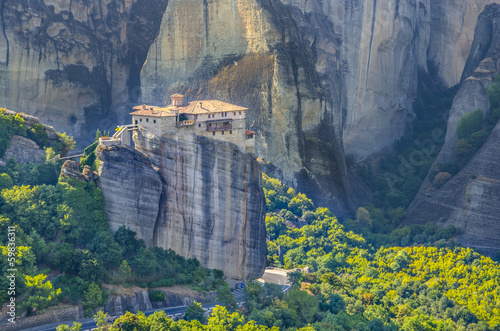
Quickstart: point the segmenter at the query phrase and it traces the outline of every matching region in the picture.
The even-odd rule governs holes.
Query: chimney
[[[171,97],[171,101],[173,106],[182,106],[184,103],[184,95],[180,94],[173,94]]]

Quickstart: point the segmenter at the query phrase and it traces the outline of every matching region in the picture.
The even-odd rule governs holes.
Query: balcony
[[[176,127],[183,127],[192,126],[196,123],[195,122],[194,120],[182,120],[184,121],[179,121],[176,123]]]
[[[227,131],[232,130],[232,124],[230,123],[209,123],[208,125],[207,123],[207,128],[206,130],[210,132],[215,131]]]

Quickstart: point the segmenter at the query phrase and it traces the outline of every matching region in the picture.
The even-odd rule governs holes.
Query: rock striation
[[[447,182],[437,191],[427,196],[422,192],[416,197],[404,225],[413,224],[424,224],[428,222],[434,222],[444,227],[449,225],[453,225],[462,229],[463,233],[458,237],[458,241],[465,246],[474,248],[486,253],[494,254],[500,250],[500,205],[498,201],[500,194],[500,126],[498,123],[488,140],[461,171]]]
[[[462,229],[463,233],[458,238],[459,242],[466,246],[475,248],[487,253],[494,253],[500,250],[500,206],[497,201],[500,194],[500,123],[497,123],[486,142],[481,148],[469,161],[458,174],[453,177],[437,190],[430,188],[430,181],[427,179],[412,203],[404,224],[422,224],[430,221],[445,226],[452,224]],[[489,102],[486,90],[500,67],[499,57],[500,53],[500,4],[488,5],[479,18],[475,34],[475,38],[464,73],[465,79],[453,102],[449,117],[445,142],[435,164],[452,160],[453,149],[457,141],[456,132],[457,121],[464,114],[481,107],[487,118],[489,111]],[[476,66],[474,70],[470,70],[472,65]],[[465,77],[466,73],[472,76]]]
[[[135,231],[150,246],[157,246],[172,250],[188,258],[197,258],[203,267],[223,270],[227,278],[243,280],[259,278],[263,274],[266,264],[265,201],[261,183],[261,170],[258,162],[235,145],[194,135],[157,137],[142,131],[134,133],[134,140],[137,150],[120,146],[105,147],[101,144],[95,153],[99,158],[99,186],[103,194],[110,226],[114,230],[123,225]]]
[[[111,230],[115,232],[119,227],[124,226],[137,233],[138,237],[144,240],[148,246],[152,246],[155,227],[158,214],[162,189],[162,180],[147,156],[129,147],[121,146],[112,146],[107,148],[103,145],[99,145],[96,150],[96,155],[99,159],[99,185],[106,203],[105,208]]]

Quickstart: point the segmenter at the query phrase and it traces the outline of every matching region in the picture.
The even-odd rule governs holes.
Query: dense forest
[[[408,236],[420,237],[410,247],[386,246],[377,248],[360,235],[346,229],[327,208],[317,207],[303,194],[283,185],[276,179],[263,175],[263,182],[267,206],[266,227],[269,235],[268,258],[270,266],[290,268],[290,278],[293,283],[292,289],[284,294],[277,285],[249,283],[245,289],[245,305],[239,309],[231,302],[230,293],[225,307],[218,307],[207,319],[200,304],[194,302],[186,313],[186,320],[172,321],[162,311],[149,316],[128,313],[113,322],[102,312],[94,316],[101,330],[228,330],[400,330],[498,330],[500,326],[500,293],[499,288],[500,264],[470,249],[459,247],[451,240],[455,230],[440,229],[432,225],[398,229],[389,234],[385,240],[397,242]],[[61,326],[61,331],[70,330],[70,326]]]

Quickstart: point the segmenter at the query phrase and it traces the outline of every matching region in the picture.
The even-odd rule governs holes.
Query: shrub
[[[11,177],[7,174],[6,173],[2,173],[0,176],[0,191],[6,188],[11,188],[13,185],[13,181]]]
[[[472,146],[475,150],[477,150],[482,147],[482,146],[489,136],[488,132],[487,132],[484,130],[480,130],[471,134],[469,141]]]
[[[482,109],[478,109],[473,112],[464,114],[459,120],[457,124],[456,132],[459,139],[465,139],[469,138],[471,134],[478,131],[482,129],[482,124],[484,116]]]
[[[164,301],[165,297],[165,293],[159,290],[154,290],[149,293],[150,299],[152,301],[156,302],[160,302]]]
[[[435,177],[432,185],[436,188],[440,188],[445,183],[452,177],[451,174],[450,174],[446,172],[439,172]]]

